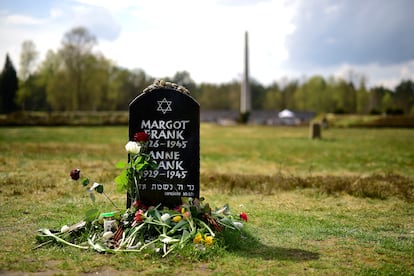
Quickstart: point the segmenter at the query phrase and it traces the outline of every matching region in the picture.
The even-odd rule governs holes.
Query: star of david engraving
[[[165,114],[167,113],[165,112],[172,111],[171,106],[172,101],[168,101],[166,98],[162,98],[164,99],[160,101],[156,101],[158,102],[158,106],[157,111],[161,111],[164,115]]]

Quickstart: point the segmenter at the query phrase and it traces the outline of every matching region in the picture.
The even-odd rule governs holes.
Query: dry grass
[[[33,250],[37,228],[56,228],[79,221],[86,210],[96,206],[104,211],[111,210],[112,205],[100,196],[93,205],[81,185],[69,180],[69,170],[78,166],[86,176],[105,185],[105,192],[122,208],[125,203],[125,195],[116,193],[113,180],[117,173],[115,163],[124,158],[123,145],[128,131],[122,128],[4,128],[0,134],[0,206],[2,213],[0,224],[0,274],[13,272],[47,274],[85,274],[108,273],[155,275],[293,275],[344,275],[412,275],[414,271],[414,219],[412,167],[412,133],[408,130],[393,132],[387,130],[370,132],[359,130],[332,130],[324,135],[326,141],[308,141],[306,129],[283,129],[248,127],[223,128],[204,124],[201,131],[201,193],[212,206],[219,207],[228,202],[233,214],[243,211],[250,215],[246,228],[250,235],[238,240],[222,255],[201,260],[183,258],[179,256],[163,259],[132,254],[108,255],[59,246],[48,247]],[[313,159],[315,163],[312,170],[298,162]],[[291,155],[282,168],[278,159],[282,155]],[[352,156],[348,151],[359,152],[362,144],[366,149],[365,153]],[[336,154],[342,157],[334,167],[332,163]],[[399,168],[408,174],[401,173],[396,169],[386,171],[389,162],[391,168]],[[315,159],[322,149],[326,150],[320,159]],[[372,160],[372,166],[363,166],[366,160]],[[355,167],[362,167],[364,172],[351,170]],[[385,147],[391,140],[395,143],[386,150]],[[376,136],[380,146],[371,143]]]
[[[220,188],[230,193],[239,193],[247,190],[248,191],[254,193],[271,195],[280,191],[290,191],[300,189],[313,189],[317,192],[338,196],[336,195],[346,194],[358,197],[365,197],[383,199],[387,199],[392,197],[396,197],[409,202],[414,202],[414,181],[410,178],[395,174],[375,174],[367,176],[312,176],[304,177],[279,173],[273,176],[263,175],[256,175],[214,174],[209,174],[203,173],[201,176],[201,181],[206,188]]]

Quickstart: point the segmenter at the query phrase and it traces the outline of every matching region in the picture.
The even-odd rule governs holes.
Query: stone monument
[[[200,160],[200,137],[199,133],[200,121],[200,106],[190,95],[187,89],[174,83],[158,80],[148,87],[129,104],[129,140],[132,141],[135,133],[144,131],[149,135],[148,152],[158,165],[158,170],[143,171],[143,178],[139,185],[140,200],[144,205],[151,206],[161,205],[174,208],[182,203],[182,197],[199,198]],[[126,206],[131,206],[129,201]]]

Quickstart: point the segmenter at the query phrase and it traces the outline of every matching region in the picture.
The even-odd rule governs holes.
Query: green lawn
[[[106,192],[120,206],[124,205],[125,196],[115,192],[114,178],[118,172],[115,168],[116,162],[125,158],[124,145],[127,141],[128,127],[62,127],[0,128],[0,205],[2,212],[0,223],[0,273],[13,272],[39,272],[52,274],[109,273],[156,275],[293,275],[353,275],[412,275],[414,271],[414,207],[412,202],[392,197],[383,200],[376,198],[356,197],[345,194],[330,195],[313,188],[284,191],[276,189],[266,193],[242,189],[228,190],[227,185],[210,187],[207,179],[222,174],[230,175],[269,176],[280,174],[305,177],[319,175],[326,178],[333,177],[359,176],[388,173],[414,178],[414,129],[329,129],[323,131],[321,140],[310,140],[307,128],[280,128],[253,126],[222,127],[214,125],[201,124],[201,194],[214,208],[229,203],[233,213],[244,211],[250,216],[246,228],[248,234],[220,256],[199,260],[170,256],[164,259],[152,256],[131,254],[109,255],[60,246],[46,247],[34,250],[36,230],[43,227],[54,228],[79,221],[86,210],[93,206],[82,187],[69,179],[69,170],[77,166],[90,178],[105,185]],[[112,206],[102,197],[97,199],[96,205],[104,211]]]

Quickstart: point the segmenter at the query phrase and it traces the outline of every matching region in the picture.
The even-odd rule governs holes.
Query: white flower
[[[110,231],[108,231],[103,234],[103,239],[107,240],[111,239],[114,235],[114,233]]]
[[[170,218],[170,214],[166,213],[161,216],[161,220],[164,222]]]
[[[65,226],[62,226],[61,231],[61,233],[65,233],[65,232],[69,231],[70,227],[67,226],[67,225],[63,225]]]
[[[136,154],[140,152],[141,147],[138,143],[133,141],[129,141],[125,146],[126,151],[129,153]]]
[[[92,191],[98,187],[102,185],[96,182],[95,181],[91,187],[90,186],[90,191]]]
[[[233,225],[239,230],[241,230],[242,229],[244,225],[240,222],[233,222]]]

